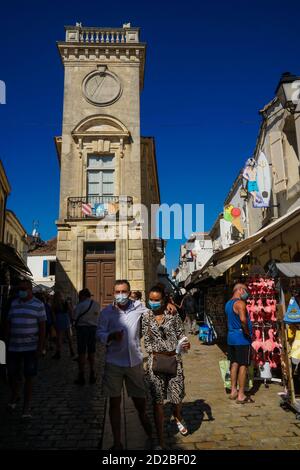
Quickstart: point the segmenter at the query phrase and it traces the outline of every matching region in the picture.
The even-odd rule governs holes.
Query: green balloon
[[[224,212],[224,220],[229,221],[227,222],[232,222],[233,218],[231,214],[229,212],[225,211]]]

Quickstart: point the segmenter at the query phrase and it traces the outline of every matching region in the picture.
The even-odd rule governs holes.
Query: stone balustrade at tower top
[[[93,44],[128,44],[139,43],[139,28],[133,28],[129,26],[125,25],[121,28],[112,28],[84,27],[80,24],[74,26],[65,26],[66,34],[66,42],[72,43]]]

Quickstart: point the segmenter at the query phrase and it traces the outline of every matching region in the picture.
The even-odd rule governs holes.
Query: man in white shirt
[[[114,291],[115,302],[104,309],[103,309],[99,318],[96,336],[103,344],[107,346],[106,353],[105,369],[103,380],[103,390],[106,396],[110,397],[110,418],[114,440],[114,444],[111,450],[118,450],[122,449],[121,437],[121,394],[124,380],[126,385],[127,393],[131,397],[138,412],[141,423],[147,435],[151,440],[152,436],[151,424],[146,412],[146,390],[144,380],[143,355],[140,344],[141,330],[141,316],[149,310],[139,301],[134,301],[129,298],[131,293],[130,285],[127,280],[119,280],[115,282]]]
[[[78,385],[85,385],[85,374],[86,353],[88,353],[88,358],[90,369],[89,383],[93,385],[96,381],[96,378],[94,370],[96,343],[96,330],[100,313],[100,305],[95,301],[91,299],[91,294],[88,289],[84,289],[79,292],[79,302],[75,309],[75,324],[77,336],[79,372],[78,378],[74,383]]]

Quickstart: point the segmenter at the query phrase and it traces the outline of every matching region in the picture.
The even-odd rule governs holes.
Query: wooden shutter
[[[48,275],[48,260],[43,260],[43,277],[47,277]]]
[[[285,168],[284,157],[282,141],[282,133],[279,131],[275,131],[270,133],[270,145],[271,153],[272,165],[274,180],[274,189],[276,193],[287,189],[287,185],[286,171]]]

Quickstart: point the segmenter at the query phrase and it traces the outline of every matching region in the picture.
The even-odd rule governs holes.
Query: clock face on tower
[[[97,70],[87,76],[84,80],[82,85],[84,97],[91,103],[100,106],[106,106],[111,104],[115,102],[120,96],[122,91],[121,84],[119,79],[116,75],[112,73],[107,70]]]

